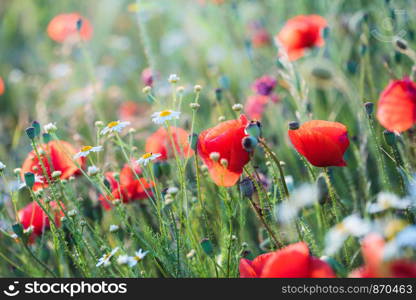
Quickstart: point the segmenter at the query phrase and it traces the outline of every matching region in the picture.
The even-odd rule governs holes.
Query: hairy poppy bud
[[[16,223],[12,225],[13,232],[19,237],[22,237],[24,232],[24,231],[23,227],[21,223]]]
[[[289,129],[291,130],[295,130],[299,129],[299,123],[295,121],[291,122],[289,124]]]
[[[191,149],[195,151],[197,150],[198,136],[198,134],[194,133],[189,137],[190,145]]]
[[[250,198],[251,198],[253,194],[255,191],[255,187],[252,181],[249,177],[247,177],[240,181],[239,185],[241,194],[245,197]]]
[[[83,22],[82,18],[79,18],[76,23],[76,27],[78,31],[80,31],[82,27],[83,23]]]
[[[24,179],[27,187],[30,188],[32,188],[34,186],[35,180],[35,174],[31,172],[26,172],[24,175]]]
[[[205,238],[201,240],[200,244],[203,250],[206,254],[210,256],[213,255],[213,246],[211,242],[208,238]]]
[[[33,127],[27,127],[25,131],[29,139],[33,140],[36,136],[36,129]]]
[[[43,141],[45,144],[49,143],[51,140],[52,139],[50,134],[48,133],[43,133],[42,135]]]
[[[222,89],[218,88],[215,90],[216,100],[220,102],[222,99]]]
[[[247,152],[251,152],[254,151],[255,147],[257,146],[258,142],[257,138],[251,137],[253,136],[249,136],[242,139],[242,146]]]
[[[32,124],[32,126],[35,130],[35,135],[36,137],[40,135],[41,129],[39,122],[35,121],[33,121]]]
[[[364,104],[367,115],[372,115],[374,108],[374,104],[371,102],[367,102]]]
[[[387,130],[386,130],[382,133],[384,134],[384,138],[386,142],[389,146],[394,146],[396,143],[396,137],[395,133]]]

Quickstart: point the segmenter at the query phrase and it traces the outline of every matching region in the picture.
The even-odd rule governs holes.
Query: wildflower
[[[384,251],[384,257],[391,258],[405,253],[404,250],[411,249],[416,250],[416,225],[409,225],[401,229],[393,239],[386,244]],[[403,227],[403,224],[400,224],[398,228]]]
[[[181,113],[179,112],[174,111],[170,110],[164,110],[162,111],[153,113],[152,116],[152,121],[156,124],[163,124],[167,121],[169,121],[175,119],[179,119]]]
[[[410,129],[416,122],[416,83],[407,77],[406,77],[401,80],[394,80],[390,81],[389,85],[384,89],[379,98],[376,116],[381,125],[390,131],[399,133]]]
[[[4,94],[5,89],[5,85],[3,80],[1,76],[0,78],[0,97],[3,93]]]
[[[202,90],[202,86],[200,85],[195,85],[194,88],[194,92],[198,93]]]
[[[158,153],[156,153],[154,154],[150,152],[143,154],[136,162],[141,165],[146,166],[149,162],[154,160],[160,157],[162,155]]]
[[[110,233],[111,232],[115,232],[119,230],[119,226],[117,225],[111,224],[109,228]]]
[[[278,45],[282,47],[288,55],[290,60],[296,60],[304,55],[305,50],[316,46],[321,48],[324,44],[324,40],[321,31],[327,26],[327,22],[323,17],[316,15],[299,15],[288,20],[275,39]]]
[[[405,278],[416,278],[416,262],[402,258],[400,259],[384,260],[384,254],[386,250],[386,245],[384,239],[378,234],[373,233],[366,236],[362,241],[361,248],[364,261],[364,265],[361,267],[353,271],[349,276],[355,278],[373,278],[382,277]]]
[[[77,215],[77,211],[75,209],[71,209],[73,210],[68,211],[67,215],[70,217],[73,217]]]
[[[245,112],[250,119],[255,120],[261,120],[263,115],[265,111],[270,98],[268,96],[260,95],[251,95],[247,100],[245,106]]]
[[[153,71],[149,68],[147,68],[143,70],[141,74],[141,79],[144,85],[150,87],[153,85],[153,79],[154,81],[153,75]]]
[[[108,133],[116,132],[120,133],[126,126],[130,125],[130,122],[126,121],[122,122],[118,120],[119,121],[113,121],[107,124],[108,125],[101,130],[101,135],[104,135]]]
[[[354,214],[347,217],[340,223],[336,225],[328,231],[325,238],[325,242],[326,246],[325,251],[328,255],[334,254],[342,245],[349,236],[359,237],[363,236],[369,232],[371,228],[371,224],[366,221],[362,219],[357,215]]]
[[[119,248],[120,247],[116,247],[109,253],[104,254],[98,261],[98,264],[97,262],[96,267],[98,267],[102,265],[107,266],[110,264],[110,259],[118,252]]]
[[[270,35],[266,29],[262,28],[257,28],[255,29],[254,29],[251,35],[251,42],[254,48],[258,48],[266,46],[270,44],[271,40],[271,39]]]
[[[87,174],[90,176],[93,176],[99,173],[100,171],[100,170],[97,166],[93,165],[94,166],[89,166],[87,170]]]
[[[169,187],[166,192],[167,194],[172,195],[176,195],[179,191],[180,190],[176,187]]]
[[[75,155],[76,151],[72,145],[64,141],[51,141],[38,147],[41,157],[43,165],[45,168],[49,179],[52,180],[52,170],[59,171],[61,172],[60,179],[62,180],[74,175],[78,175],[80,171],[77,165],[81,166],[84,164],[82,158],[76,159],[76,164],[70,159]],[[43,169],[35,152],[36,151],[31,151],[23,163],[20,174],[23,181],[24,179],[24,174],[28,172],[34,173],[37,179],[33,187],[34,191],[41,188],[45,188],[48,184],[47,179],[43,177]]]
[[[272,92],[275,87],[277,82],[276,79],[271,76],[265,75],[255,80],[255,81],[252,86],[252,90],[258,94],[260,95],[267,96],[271,95]]]
[[[134,266],[140,261],[147,255],[148,251],[144,251],[141,249],[138,250],[140,251],[136,251],[134,256],[130,257],[128,263],[129,267],[133,267]]]
[[[387,192],[382,192],[377,195],[377,199],[375,203],[372,203],[368,205],[367,211],[372,214],[374,213],[378,213],[389,209],[405,209],[411,206],[412,202],[408,199],[401,199],[397,196],[394,194]]]
[[[57,179],[61,177],[60,176],[62,175],[62,172],[60,171],[53,171],[51,175],[51,176],[53,179]]]
[[[176,83],[180,80],[179,76],[175,74],[171,74],[168,79],[169,82],[172,83]]]
[[[117,259],[117,263],[121,265],[125,265],[129,263],[129,258],[131,258],[127,255],[120,255]]]
[[[50,227],[50,223],[49,219],[47,215],[35,200],[18,211],[18,218],[22,225],[25,230],[32,230],[29,238],[29,242],[32,243],[36,237],[42,235],[43,232]],[[64,208],[63,204],[58,205],[55,201],[48,203],[52,211],[49,213],[54,216],[56,226],[60,226],[60,219],[64,216],[64,212],[61,209],[61,205],[63,209]]]
[[[318,167],[341,166],[346,166],[343,156],[349,145],[348,135],[346,126],[340,123],[320,120],[313,120],[305,123],[297,129],[293,130],[289,129],[289,137],[296,150],[302,155],[313,165]]]
[[[80,151],[75,156],[74,154],[74,159],[77,159],[81,157],[86,157],[92,152],[99,152],[103,150],[103,147],[101,146],[83,146]]]
[[[0,172],[1,174],[2,170],[3,172],[6,167],[6,165],[0,161]]]
[[[49,37],[53,40],[57,42],[62,43],[68,40],[80,37],[83,41],[87,41],[92,38],[93,30],[92,26],[89,21],[89,20],[77,13],[71,13],[67,14],[60,14],[56,16],[52,19],[48,25],[47,30]],[[80,29],[79,26],[80,22],[82,24]]]
[[[312,205],[318,201],[318,189],[316,185],[311,185],[305,184],[295,190],[291,193],[290,198],[286,201],[282,202],[277,208],[277,218],[281,223],[286,224],[293,220],[297,215],[302,208]]]
[[[199,136],[197,148],[197,152],[205,164],[208,168],[211,177],[216,184],[220,186],[232,186],[236,183],[243,171],[243,168],[250,159],[250,154],[242,147],[242,140],[248,135],[245,133],[245,129],[248,124],[248,121],[245,115],[241,115],[239,119],[223,122],[212,128],[203,131]],[[219,160],[212,160],[210,157],[213,152],[219,153]],[[220,164],[222,158],[228,160],[228,166],[226,167]]]
[[[253,261],[243,258],[240,261],[239,269],[241,278],[316,278],[334,278],[335,274],[329,265],[324,261],[311,255],[305,242],[299,242],[285,247],[276,251],[263,254],[255,258]]]
[[[120,199],[124,203],[128,203],[134,201],[134,200],[147,199],[149,196],[152,197],[152,188],[154,185],[154,181],[149,181],[142,177],[137,180],[136,174],[139,176],[141,172],[139,168],[134,170],[129,165],[125,165],[121,171],[118,180],[116,180],[114,172],[109,172],[105,173],[105,177],[107,181],[111,192],[111,196],[107,195],[102,195],[98,198],[105,210],[111,210],[111,204],[114,203],[115,199]]]
[[[162,155],[157,159],[162,161],[171,158],[175,157],[175,152],[178,156],[189,157],[193,155],[194,151],[190,147],[188,137],[188,133],[184,129],[175,127],[170,127],[168,132],[167,128],[161,127],[157,131],[147,138],[145,146],[145,151],[151,153],[158,153]],[[175,150],[173,144],[175,144]]]

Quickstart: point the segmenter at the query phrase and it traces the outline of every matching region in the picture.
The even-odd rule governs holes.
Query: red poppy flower
[[[4,94],[5,89],[5,85],[3,80],[1,76],[0,79],[0,95]]]
[[[107,210],[111,209],[111,200],[113,199],[119,199],[123,201],[123,203],[127,203],[131,202],[135,200],[146,199],[150,196],[152,196],[152,192],[151,188],[154,186],[154,182],[148,181],[144,178],[137,179],[136,176],[130,166],[126,164],[121,171],[119,175],[119,183],[114,176],[114,172],[108,172],[104,175],[109,183],[112,195],[112,199],[109,196],[105,197],[101,195],[98,200],[102,203],[103,207]],[[134,170],[139,176],[142,172],[138,168]]]
[[[139,111],[139,106],[137,102],[133,101],[126,101],[122,103],[119,108],[119,113],[120,119],[125,120],[130,120],[137,116]]]
[[[258,94],[267,96],[271,94],[276,85],[277,82],[275,78],[271,76],[265,75],[255,80],[255,81],[252,86],[252,90]]]
[[[153,71],[149,68],[147,68],[142,71],[141,76],[142,81],[145,86],[152,86],[153,82]]]
[[[269,34],[266,29],[262,28],[258,28],[254,29],[252,34],[251,41],[254,48],[260,48],[269,45],[271,42],[271,38]]]
[[[188,132],[181,128],[170,127],[171,134],[163,127],[161,127],[153,134],[146,140],[145,152],[150,153],[158,153],[162,155],[157,160],[166,160],[175,156],[175,152],[172,143],[172,139],[175,144],[176,152],[177,154],[186,157],[191,156],[195,153],[190,147],[188,139]]]
[[[379,99],[377,113],[377,117],[381,125],[390,131],[401,132],[408,130],[416,123],[416,84],[406,77],[401,80],[395,80],[391,81],[381,94]]]
[[[36,237],[41,235],[45,230],[50,228],[50,224],[49,219],[47,215],[39,205],[37,202],[33,201],[27,205],[22,209],[18,211],[18,217],[24,229],[26,229],[31,226],[33,226],[33,232],[29,239],[29,242],[32,243]],[[60,220],[64,215],[64,214],[60,206],[54,201],[50,203],[51,210],[50,214],[55,216],[55,224],[59,227],[61,223]],[[61,203],[62,208],[64,208],[63,204]]]
[[[325,262],[315,257],[311,256],[307,245],[303,242],[299,242],[270,253],[263,254],[257,257],[252,261],[245,259],[241,259],[239,267],[241,278],[332,278],[336,277],[335,274],[329,265]]]
[[[327,23],[325,19],[318,15],[300,15],[289,19],[276,37],[276,41],[284,48],[287,53],[290,60],[295,60],[303,56],[306,49],[314,47],[320,47],[324,45],[324,40],[321,34],[322,29],[326,27]]]
[[[302,155],[313,165],[318,167],[341,166],[346,166],[343,156],[349,144],[347,129],[342,123],[318,120],[313,120],[305,123],[298,129],[288,131],[289,137],[296,150]]]
[[[79,34],[79,36],[82,40],[87,41],[92,38],[93,30],[92,26],[89,21],[89,20],[77,13],[70,13],[66,14],[60,14],[54,17],[50,22],[47,28],[47,32],[50,38],[55,41],[61,43],[65,42],[68,38],[77,38]],[[79,32],[77,28],[77,23],[80,19],[82,21],[82,25]]]
[[[383,261],[383,253],[385,245],[384,239],[379,234],[370,234],[363,239],[362,246],[362,253],[365,265],[360,268],[353,271],[349,277],[358,278],[371,278],[384,277],[407,278],[416,278],[416,262],[405,259],[398,259],[391,261]]]
[[[79,174],[79,169],[72,159],[77,152],[72,145],[64,141],[51,141],[47,144],[41,145],[38,150],[42,149],[45,154],[41,154],[43,165],[47,172],[49,179],[52,180],[51,175],[53,171],[61,171],[60,179],[66,179],[71,176]],[[41,165],[34,150],[29,153],[22,166],[21,173],[22,180],[26,172],[32,172],[39,178],[41,182],[36,182],[33,187],[33,190],[46,187],[48,184]],[[81,167],[84,160],[81,158],[75,160]]]
[[[260,95],[253,95],[248,98],[246,103],[245,106],[245,112],[251,120],[261,120],[264,112],[268,103],[270,98],[268,96]]]
[[[245,129],[249,122],[248,122],[246,115],[241,115],[239,119],[235,120],[225,121],[212,128],[205,130],[199,135],[197,151],[198,154],[208,168],[212,180],[218,185],[227,187],[232,186],[236,183],[243,171],[243,167],[247,164],[250,159],[249,153],[243,148],[242,143],[244,137],[249,136],[245,133]],[[211,160],[210,155],[215,152],[219,153],[219,157],[218,161]],[[228,166],[224,166],[221,162],[222,158],[227,161]]]

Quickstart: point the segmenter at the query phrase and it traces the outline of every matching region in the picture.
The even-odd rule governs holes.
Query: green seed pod
[[[253,152],[258,143],[258,139],[251,136],[248,136],[242,139],[242,147],[248,152]]]
[[[34,186],[35,180],[35,174],[31,172],[26,172],[24,175],[24,179],[27,187],[30,188],[32,188]]]
[[[262,136],[262,124],[258,121],[251,121],[247,126],[245,130],[246,133],[251,136],[255,138],[261,138]]]

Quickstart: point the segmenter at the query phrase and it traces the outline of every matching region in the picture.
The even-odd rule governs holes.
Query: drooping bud
[[[255,191],[255,187],[252,181],[249,177],[247,177],[240,181],[239,186],[241,194],[245,197],[250,198],[251,198]]]
[[[32,126],[35,130],[35,136],[38,137],[40,135],[41,129],[40,123],[37,121],[33,121],[32,124]]]
[[[387,130],[386,130],[382,133],[384,134],[384,138],[386,142],[389,146],[394,146],[396,143],[396,137],[395,133]]]
[[[364,104],[367,115],[369,115],[369,116],[373,114],[374,106],[375,105],[371,102],[367,102]]]

